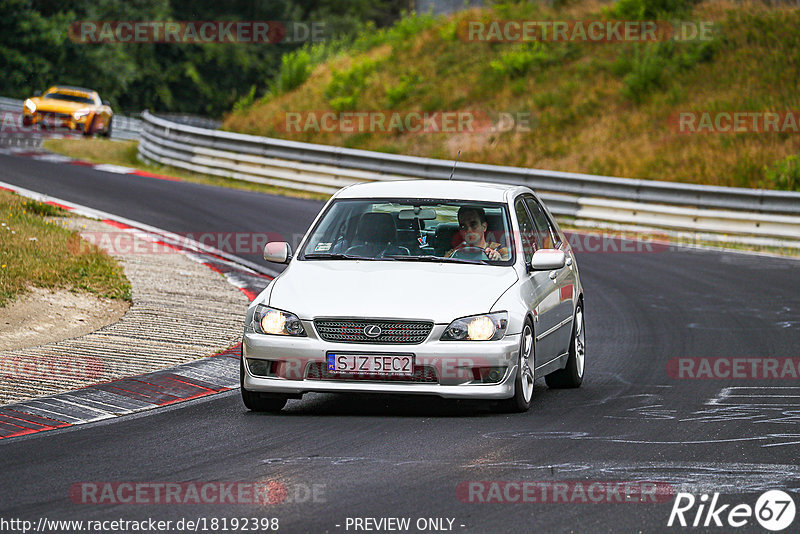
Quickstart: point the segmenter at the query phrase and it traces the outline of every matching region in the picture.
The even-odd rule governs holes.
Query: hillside
[[[760,2],[665,0],[622,0],[615,5],[589,0],[557,1],[552,8],[536,3],[507,2],[489,9],[471,10],[446,18],[410,15],[388,30],[367,29],[353,43],[329,43],[284,56],[280,75],[264,99],[240,102],[223,124],[233,131],[319,143],[440,158],[454,158],[461,149],[461,160],[637,178],[736,186],[800,189],[796,119],[800,101],[800,10],[796,7],[767,7]],[[670,39],[657,42],[588,42],[584,41],[490,42],[468,39],[469,22],[536,20],[560,21],[633,20],[677,19],[712,25],[711,37],[680,42]],[[424,133],[377,127],[372,116],[390,118],[394,111],[405,117],[412,112],[460,112],[469,114],[479,128],[457,128],[447,133]],[[322,131],[313,124],[325,112],[374,112],[360,129]],[[493,122],[503,113],[528,121],[531,127],[497,131],[480,128],[484,117]],[[287,112],[300,121],[287,126]],[[681,113],[690,120],[679,129]],[[752,112],[757,114],[734,116],[733,112]],[[738,132],[730,131],[736,116]]]

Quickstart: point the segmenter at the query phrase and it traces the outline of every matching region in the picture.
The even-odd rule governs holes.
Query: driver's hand
[[[501,254],[496,250],[492,249],[488,246],[484,251],[487,256],[490,260],[500,260],[501,258]]]

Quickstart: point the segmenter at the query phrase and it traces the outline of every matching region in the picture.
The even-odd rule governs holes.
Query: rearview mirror
[[[543,271],[560,269],[564,267],[566,263],[566,256],[563,251],[556,249],[540,249],[535,252],[532,258],[530,266],[532,271]]]
[[[436,220],[436,213],[435,209],[431,208],[422,208],[416,207],[412,209],[404,209],[399,212],[398,217],[399,220],[412,220],[416,218],[423,220]]]
[[[270,242],[265,245],[263,257],[267,262],[286,264],[284,263],[289,263],[292,257],[292,253],[290,245],[285,242]]]

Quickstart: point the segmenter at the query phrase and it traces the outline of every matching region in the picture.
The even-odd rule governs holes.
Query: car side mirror
[[[109,106],[110,108],[111,104],[110,101],[106,100],[102,100],[102,104],[106,106]]]
[[[544,271],[562,269],[566,263],[566,255],[564,251],[556,249],[540,249],[535,252],[530,263],[530,270],[535,271]]]
[[[33,94],[34,97],[38,97],[42,95],[42,91],[34,91]]]
[[[270,242],[265,245],[263,257],[267,262],[286,264],[292,259],[292,251],[288,242]]]

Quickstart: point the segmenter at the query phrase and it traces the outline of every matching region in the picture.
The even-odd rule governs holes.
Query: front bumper
[[[70,114],[41,111],[38,110],[32,114],[26,109],[23,114],[23,125],[30,126],[40,124],[49,129],[63,129],[71,131],[78,130],[85,130],[89,117],[88,115],[76,120]]]
[[[268,376],[257,376],[252,373],[248,364],[244,365],[243,385],[247,391],[299,395],[309,392],[339,392],[436,395],[445,398],[504,399],[513,396],[521,334],[507,334],[502,340],[479,342],[438,341],[446,325],[435,325],[427,340],[419,344],[377,344],[328,342],[317,337],[312,326],[304,321],[308,337],[264,335],[246,331],[243,340],[242,350],[244,359],[268,361],[272,370]],[[350,378],[314,372],[326,365],[328,352],[378,354],[414,354],[415,368],[425,368],[425,380],[366,377]],[[478,379],[478,368],[502,368],[505,372],[495,383],[485,383]]]

